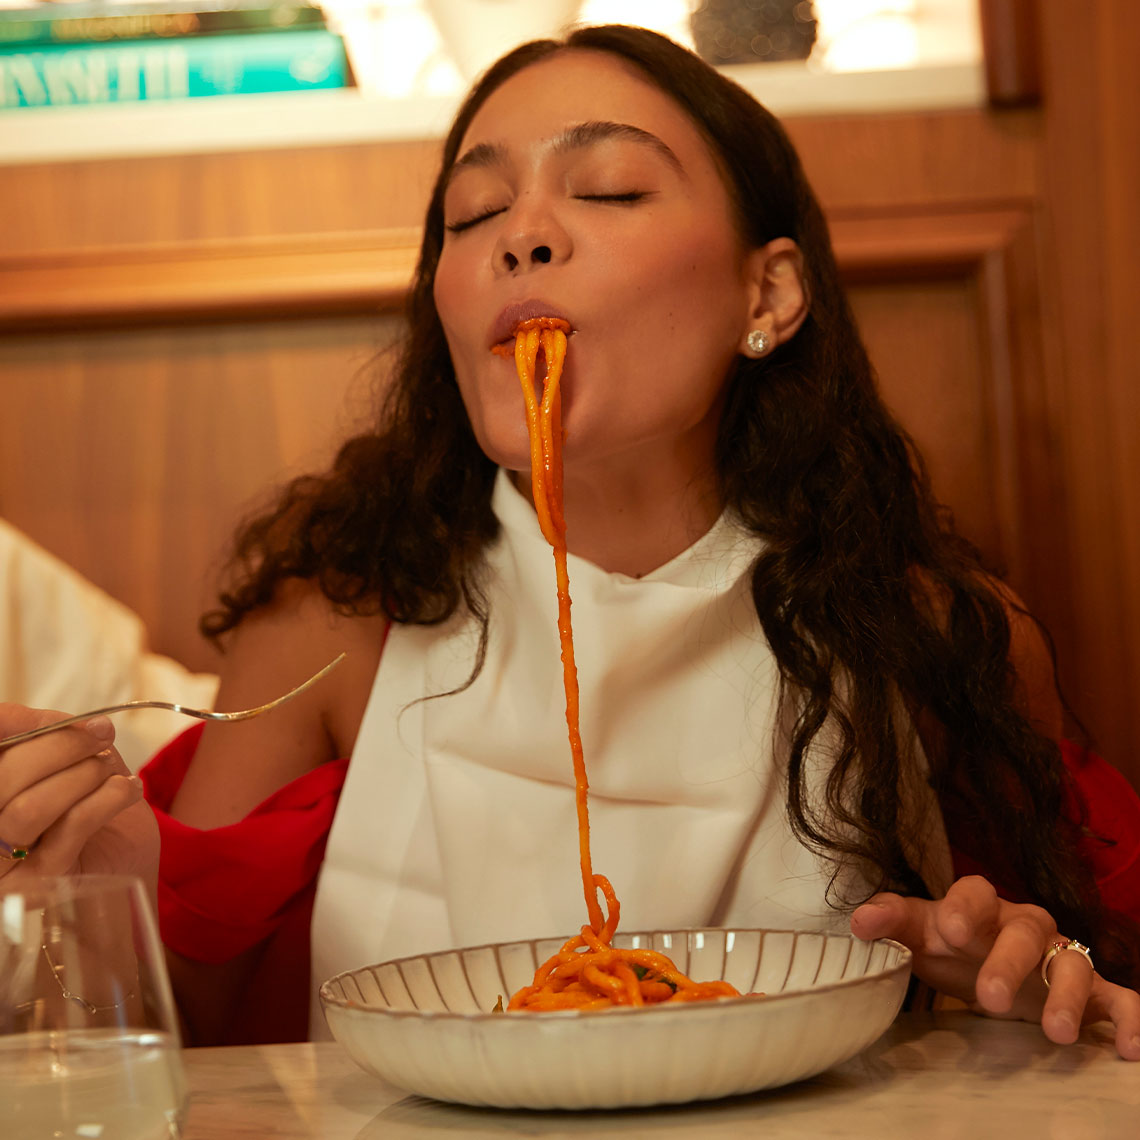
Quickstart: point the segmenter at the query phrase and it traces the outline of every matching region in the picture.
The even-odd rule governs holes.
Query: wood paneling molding
[[[417,258],[418,231],[398,229],[369,234],[325,234],[275,239],[242,239],[35,254],[0,259],[0,332],[17,332],[226,321],[303,314],[307,316],[385,311],[402,305]]]
[[[830,225],[835,253],[846,283],[907,278],[936,279],[974,273],[985,258],[1009,245],[1015,233],[1026,225],[1027,214],[1022,209],[957,213],[834,218]]]

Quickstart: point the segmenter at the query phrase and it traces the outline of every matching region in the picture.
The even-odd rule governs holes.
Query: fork
[[[24,741],[59,730],[71,725],[101,715],[136,709],[162,709],[203,720],[229,722],[251,719],[278,707],[309,689],[333,670],[345,659],[346,653],[342,652],[339,656],[294,689],[262,705],[238,711],[224,712],[193,708],[170,702],[153,700],[133,700],[74,715],[46,725],[19,733],[0,740],[0,750]]]

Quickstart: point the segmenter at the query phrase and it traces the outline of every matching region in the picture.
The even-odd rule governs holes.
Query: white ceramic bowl
[[[766,997],[591,1012],[490,1014],[496,1000],[530,982],[537,965],[557,951],[564,939],[497,944],[403,959],[339,974],[323,984],[319,993],[331,1032],[360,1067],[397,1086],[424,1096],[476,1106],[545,1109],[610,1108],[690,1101],[752,1092],[806,1078],[856,1054],[882,1035],[901,1007],[910,973],[911,951],[891,940],[864,943],[852,936],[779,931],[709,930],[617,934],[614,945],[660,949],[694,980],[726,979],[743,992],[761,991]]]

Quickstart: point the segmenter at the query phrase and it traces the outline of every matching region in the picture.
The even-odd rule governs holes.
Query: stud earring
[[[749,352],[756,357],[760,357],[766,354],[769,350],[771,346],[771,339],[768,333],[761,329],[754,329],[747,334],[746,342]]]

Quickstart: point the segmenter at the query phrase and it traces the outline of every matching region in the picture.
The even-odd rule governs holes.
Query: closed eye
[[[451,233],[460,233],[473,227],[484,221],[504,212],[504,207],[489,208],[469,218],[459,221],[445,224],[446,230]]]
[[[649,192],[639,191],[632,191],[616,194],[579,194],[574,196],[579,200],[602,202],[631,203],[641,200],[649,196]]]
[[[634,203],[650,196],[650,192],[642,191],[630,191],[611,194],[579,194],[574,197],[582,201],[613,203]],[[505,207],[491,207],[469,218],[446,224],[444,229],[453,234],[461,233],[505,211]]]

